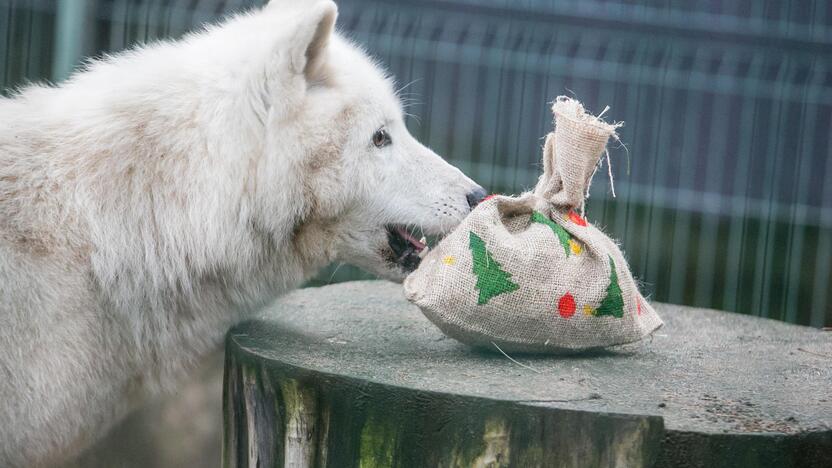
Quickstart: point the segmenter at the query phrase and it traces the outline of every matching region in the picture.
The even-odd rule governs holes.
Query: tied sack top
[[[534,190],[517,197],[495,195],[479,204],[462,223],[425,256],[418,269],[404,281],[405,296],[447,335],[471,346],[520,352],[560,352],[605,347],[638,341],[661,326],[662,321],[642,295],[617,244],[577,213],[583,206],[589,185],[610,137],[615,137],[617,125],[609,124],[587,113],[578,101],[562,96],[554,102],[555,131],[547,136],[543,156],[544,170]]]

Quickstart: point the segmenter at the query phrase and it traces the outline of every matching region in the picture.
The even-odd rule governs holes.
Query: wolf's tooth
[[[430,249],[428,246],[425,246],[418,254],[419,257],[423,259],[427,254]]]
[[[422,244],[427,244],[427,240],[425,236],[422,236],[419,242]]]

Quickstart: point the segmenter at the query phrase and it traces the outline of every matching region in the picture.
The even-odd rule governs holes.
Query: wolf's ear
[[[314,4],[309,10],[302,13],[301,17],[289,42],[289,57],[291,70],[298,74],[303,73],[308,79],[312,79],[320,68],[323,62],[327,46],[333,32],[337,14],[337,6],[331,1],[325,1]]]

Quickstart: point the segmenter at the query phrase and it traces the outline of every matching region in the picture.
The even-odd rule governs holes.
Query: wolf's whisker
[[[395,91],[394,94],[398,96],[400,93],[410,86],[416,83],[417,82],[422,80],[422,78],[417,78],[402,86]]]

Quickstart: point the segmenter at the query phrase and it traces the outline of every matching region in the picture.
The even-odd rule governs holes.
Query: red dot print
[[[642,314],[641,300],[638,298],[636,298],[637,308],[637,314],[640,315]]]
[[[569,293],[564,294],[558,302],[558,310],[561,317],[568,318],[575,314],[576,306],[573,296]]]
[[[569,217],[572,222],[580,226],[586,226],[587,224],[586,220],[573,210],[571,210],[568,214]]]

